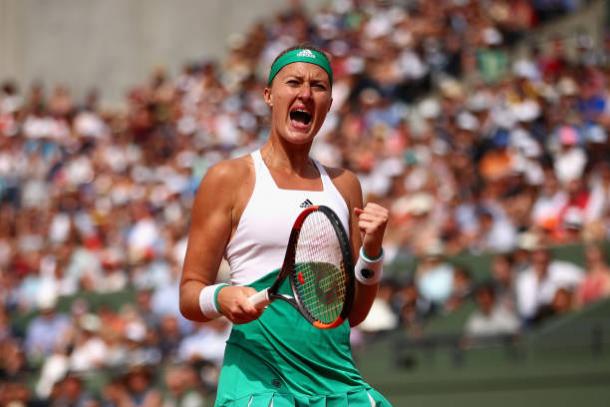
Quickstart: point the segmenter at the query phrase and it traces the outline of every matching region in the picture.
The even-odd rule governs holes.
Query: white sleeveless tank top
[[[349,235],[349,211],[345,201],[332,182],[323,166],[314,160],[316,166],[321,176],[323,191],[294,190],[282,189],[277,186],[261,156],[259,149],[251,154],[255,170],[255,184],[253,192],[241,217],[235,232],[226,248],[225,256],[230,266],[231,284],[247,285],[280,268],[283,262],[286,248],[293,223],[304,208],[311,205],[324,205],[329,207],[337,214]]]

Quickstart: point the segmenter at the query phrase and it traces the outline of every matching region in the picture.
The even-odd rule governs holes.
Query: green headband
[[[332,86],[333,79],[333,75],[329,60],[324,54],[318,51],[309,49],[296,49],[287,52],[278,58],[273,64],[270,71],[268,81],[268,85],[270,85],[272,81],[279,71],[285,66],[292,63],[299,62],[310,63],[318,66],[325,70],[329,77],[330,83]]]

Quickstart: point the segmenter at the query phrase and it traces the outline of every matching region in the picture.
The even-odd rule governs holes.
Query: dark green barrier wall
[[[397,332],[377,340],[360,353],[356,353],[359,367],[369,382],[384,393],[397,406],[517,406],[521,407],[538,406],[610,406],[610,300],[596,304],[582,311],[551,321],[540,330],[511,341],[502,341],[470,348],[462,345],[459,335],[433,335],[424,342],[405,341],[403,332]]]
[[[493,253],[471,254],[467,253],[453,256],[449,256],[445,259],[451,263],[468,269],[472,273],[475,280],[481,280],[489,277],[491,264],[494,255]],[[584,246],[581,244],[572,244],[570,245],[555,246],[550,248],[552,254],[555,259],[573,262],[584,267]],[[395,276],[400,279],[413,274],[418,263],[418,258],[398,256],[397,260],[392,264],[387,267],[389,275]],[[602,243],[608,261],[610,261],[610,242],[608,241]]]

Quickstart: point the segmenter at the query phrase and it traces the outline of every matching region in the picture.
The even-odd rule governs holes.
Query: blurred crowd
[[[474,295],[482,310],[467,328],[476,331],[491,317],[516,331],[563,307],[608,295],[609,273],[602,253],[592,248],[587,269],[551,260],[545,245],[606,240],[610,231],[610,158],[607,54],[585,34],[531,46],[528,53],[512,59],[510,49],[541,22],[575,10],[584,3],[576,0],[515,1],[494,0],[410,1],[338,0],[310,15],[296,1],[289,9],[230,38],[225,60],[189,62],[175,78],[159,67],[148,80],[128,90],[124,109],[105,109],[96,89],[77,102],[66,85],[49,89],[37,82],[24,91],[11,81],[2,82],[0,93],[0,401],[42,399],[45,405],[163,406],[202,405],[212,388],[229,327],[223,320],[204,325],[190,324],[178,314],[178,286],[192,199],[202,175],[219,160],[250,153],[266,140],[269,110],[261,98],[271,60],[284,48],[307,40],[331,52],[334,72],[333,106],[313,146],[313,155],[326,165],[347,167],[359,175],[366,197],[386,205],[392,212],[386,247],[388,263],[415,256],[421,259],[416,273],[399,282],[385,281],[373,314],[371,332],[402,323],[414,332],[429,315],[457,308],[462,300]],[[498,252],[488,284],[475,287],[469,272],[444,262],[444,254]],[[74,301],[66,313],[58,309],[58,298],[82,293],[111,294],[135,289],[135,301],[93,308],[86,300]],[[100,368],[112,372],[109,379],[92,386],[90,374]],[[33,370],[40,373],[29,387],[23,381]],[[18,328],[15,317],[36,314]],[[496,303],[510,304],[496,317]]]
[[[594,243],[587,244],[584,249],[585,264],[581,266],[574,263],[556,258],[551,250],[539,241],[531,240],[528,245],[507,253],[495,254],[492,258],[489,272],[482,276],[476,276],[466,267],[444,258],[440,252],[427,254],[421,257],[414,273],[406,278],[388,278],[382,281],[378,296],[367,319],[359,327],[362,332],[371,333],[405,329],[408,337],[415,340],[441,335],[456,335],[455,323],[461,323],[460,329],[466,344],[475,344],[479,341],[502,340],[509,337],[515,338],[536,328],[550,320],[584,308],[610,297],[610,266],[602,244]],[[448,331],[433,322],[439,318],[455,321]]]

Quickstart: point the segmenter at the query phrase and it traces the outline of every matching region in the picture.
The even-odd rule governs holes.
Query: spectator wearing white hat
[[[69,357],[69,365],[71,371],[80,372],[87,372],[104,367],[106,364],[108,353],[107,347],[104,340],[98,335],[101,328],[101,320],[96,315],[88,313],[82,316],[79,321],[79,326],[74,339],[74,348]]]
[[[576,128],[569,125],[563,125],[557,131],[556,136],[559,143],[559,148],[554,157],[554,164],[556,175],[560,182],[566,183],[577,178],[582,177],[587,161],[587,157],[584,150],[580,146],[580,137]]]

